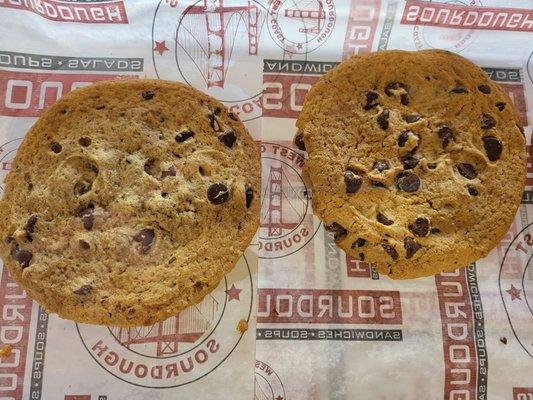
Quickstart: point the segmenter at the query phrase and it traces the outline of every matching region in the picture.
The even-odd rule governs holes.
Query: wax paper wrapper
[[[487,258],[457,271],[417,280],[397,282],[377,274],[370,265],[348,258],[335,244],[311,210],[311,193],[300,177],[305,156],[290,143],[306,92],[319,77],[345,58],[358,54],[395,48],[409,50],[439,48],[457,52],[483,67],[510,95],[517,108],[530,144],[533,61],[533,0],[388,1],[384,0],[220,0],[114,1],[0,0],[0,175],[5,176],[22,137],[44,108],[70,89],[98,80],[145,76],[184,81],[222,100],[243,119],[261,145],[263,178],[261,224],[257,238],[235,269],[204,303],[148,330],[123,330],[74,324],[48,315],[27,297],[3,269],[0,284],[1,327],[0,340],[13,345],[13,355],[0,361],[0,399],[221,399],[498,399],[533,400],[533,271],[529,266],[532,244],[530,223],[533,198],[533,174],[528,180],[522,203],[509,233]],[[236,323],[249,315],[249,329],[244,335],[236,334]]]

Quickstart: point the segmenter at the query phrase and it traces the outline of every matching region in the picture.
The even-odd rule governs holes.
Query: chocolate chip
[[[216,108],[211,108],[208,114],[209,122],[211,127],[214,131],[219,132],[221,129],[220,124],[217,119],[216,117],[220,112],[220,108],[218,107]]]
[[[81,249],[86,250],[90,249],[90,245],[87,241],[83,240],[79,240],[79,244],[81,248]]]
[[[33,254],[29,251],[28,250],[20,249],[18,244],[16,244],[12,249],[10,253],[10,254],[13,259],[14,260],[18,262],[23,269],[28,267],[30,263],[33,256]]]
[[[402,190],[409,193],[415,192],[419,189],[420,185],[420,180],[418,176],[412,173],[408,172],[401,172],[396,177],[397,181],[397,185],[398,189]]]
[[[406,94],[401,94],[400,97],[400,103],[403,105],[408,105],[410,101],[409,98],[410,97]]]
[[[52,143],[50,147],[51,151],[55,153],[56,154],[60,153],[62,151],[62,147],[59,143],[55,142],[53,143]]]
[[[78,142],[82,147],[88,147],[92,142],[90,138],[88,137],[81,137]]]
[[[418,114],[410,114],[412,115],[408,115],[404,118],[407,123],[413,123],[419,121],[421,118],[422,117]]]
[[[376,220],[380,223],[384,225],[390,226],[391,225],[395,222],[394,221],[389,219],[384,215],[382,213],[378,213],[376,216]]]
[[[418,217],[414,222],[414,223],[408,225],[408,229],[415,235],[420,237],[424,237],[428,235],[429,231],[430,224],[428,219],[423,217]]]
[[[177,172],[174,166],[172,165],[171,165],[168,170],[163,170],[161,174],[161,179],[163,179],[167,177],[175,177],[177,173]]]
[[[198,169],[199,173],[201,176],[205,176],[206,174],[206,173],[205,169],[201,166],[199,166]]]
[[[506,337],[500,337],[500,339],[499,339],[501,343],[506,344],[508,343],[508,341]]]
[[[389,127],[389,116],[390,112],[388,109],[384,109],[379,115],[377,118],[377,121],[382,130],[387,130]]]
[[[501,155],[503,148],[501,141],[497,138],[493,136],[486,136],[482,138],[484,146],[485,151],[489,160],[491,161],[495,161],[499,159]]]
[[[146,100],[149,100],[153,98],[155,94],[156,93],[152,90],[145,90],[141,92],[142,97]]]
[[[385,160],[379,160],[374,163],[372,168],[377,170],[380,172],[382,172],[386,170],[389,170],[391,167],[389,162]]]
[[[477,175],[477,174],[474,168],[471,164],[465,163],[461,163],[457,165],[458,172],[464,177],[470,180],[476,179]]]
[[[479,85],[478,88],[479,91],[485,94],[490,94],[491,92],[491,87],[485,84],[481,84],[483,85]]]
[[[356,193],[360,189],[362,185],[362,181],[363,181],[361,176],[349,170],[346,170],[344,174],[344,180],[346,188],[346,193],[351,194]]]
[[[496,107],[497,107],[499,111],[503,111],[505,109],[506,105],[506,103],[502,102],[498,102],[497,104],[496,102]]]
[[[150,160],[145,163],[143,168],[144,168],[145,173],[149,174],[150,175],[154,176],[154,161],[152,160]]]
[[[194,132],[193,132],[190,130],[186,130],[179,133],[175,136],[175,139],[177,143],[181,143],[189,139],[190,138],[194,137]]]
[[[73,291],[75,294],[82,295],[87,295],[92,291],[92,287],[93,286],[85,284],[87,285],[83,285],[79,288]]]
[[[467,189],[470,195],[473,196],[478,196],[479,192],[478,191],[475,187],[471,185],[467,185]]]
[[[414,155],[412,156],[407,156],[402,158],[401,161],[404,167],[404,169],[408,170],[409,169],[413,169],[416,167],[420,160],[420,158],[418,155]]]
[[[372,179],[371,184],[373,187],[386,188],[386,185],[384,183],[377,181],[373,181]]]
[[[212,113],[213,111],[214,115],[219,115],[221,112],[222,111],[220,107],[214,107],[216,108],[212,108]]]
[[[359,238],[354,242],[352,244],[352,249],[354,249],[356,247],[362,247],[366,244],[366,240],[363,238]]]
[[[246,202],[246,208],[250,208],[251,205],[254,197],[253,189],[252,188],[248,188],[245,192]]]
[[[14,241],[14,238],[10,235],[8,235],[4,237],[4,243],[7,245]]]
[[[230,192],[226,185],[222,183],[214,183],[209,187],[207,192],[207,196],[209,200],[212,204],[219,205],[225,203],[229,198]]]
[[[406,251],[406,258],[408,259],[412,258],[412,257],[422,246],[410,237],[405,237],[404,240],[404,247]]]
[[[360,252],[362,253],[359,253],[359,259],[360,261],[364,261],[365,260],[365,256],[364,253]]]
[[[133,240],[137,242],[141,243],[141,253],[145,253],[149,251],[153,244],[155,236],[155,234],[154,230],[149,228],[145,228],[145,229],[140,230],[137,234],[133,236]]]
[[[446,125],[441,125],[439,128],[438,133],[441,144],[444,148],[446,148],[450,141],[454,138],[454,134],[452,128]]]
[[[32,238],[31,234],[34,233],[35,227],[36,224],[38,219],[37,215],[33,215],[31,216],[30,216],[26,223],[24,227],[24,229],[26,233],[26,239],[31,242]]]
[[[427,163],[428,168],[431,169],[435,169],[437,167],[437,163],[433,162],[429,162],[431,163]]]
[[[334,234],[334,239],[335,241],[339,241],[343,239],[347,236],[347,230],[339,224],[335,222],[334,221],[331,225],[327,226],[325,226],[325,229]]]
[[[450,90],[450,92],[458,94],[468,93],[469,92],[467,88],[462,85],[458,83],[457,83],[456,87]]]
[[[411,133],[410,131],[404,131],[398,138],[398,146],[400,147],[404,147],[408,140]]]
[[[86,230],[90,230],[93,228],[94,220],[94,214],[93,216],[94,210],[94,206],[90,204],[89,205],[85,210],[84,210],[79,213],[79,215],[83,223],[83,225]]]
[[[491,115],[487,114],[483,113],[485,114],[482,114],[481,127],[482,129],[487,130],[492,128],[496,126],[496,121]]]
[[[162,192],[161,195],[163,198],[168,199],[169,197],[169,193],[167,192]]]
[[[432,228],[430,232],[432,233],[430,234],[438,234],[440,233],[440,229],[436,228]]]
[[[196,292],[200,292],[206,284],[200,281],[196,281],[193,286]]]
[[[30,192],[33,188],[34,186],[34,184],[30,181],[28,181],[27,183],[27,187]]]
[[[229,130],[219,136],[219,140],[227,146],[225,147],[232,148],[237,138],[235,133],[233,130]]]
[[[393,260],[397,260],[398,258],[398,253],[394,247],[387,243],[382,243],[381,245],[382,247],[385,251]]]
[[[302,133],[298,133],[295,137],[294,139],[294,143],[298,149],[303,150],[301,151],[306,151],[306,148]]]
[[[232,112],[229,112],[228,114],[229,118],[235,121],[238,121],[239,120],[236,114]]]
[[[101,110],[105,108],[106,106],[103,104],[99,105],[94,108],[97,110]]]
[[[365,93],[365,97],[366,103],[363,108],[365,109],[363,110],[369,110],[377,106],[379,104],[373,102],[378,99],[379,95],[377,92],[373,91],[368,91]]]
[[[385,92],[389,97],[393,95],[394,95],[394,91],[402,89],[406,91],[407,91],[407,85],[404,84],[400,82],[391,82],[386,86],[385,91]]]

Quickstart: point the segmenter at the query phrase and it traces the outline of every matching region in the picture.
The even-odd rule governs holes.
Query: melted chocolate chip
[[[496,102],[496,107],[497,107],[499,111],[503,111],[505,109],[506,105],[506,103],[502,102],[498,102],[497,104]]]
[[[499,159],[501,155],[503,148],[501,141],[497,138],[493,136],[486,136],[482,138],[484,146],[485,151],[487,156],[490,161],[495,161]]]
[[[90,245],[87,241],[83,240],[79,240],[79,244],[81,249],[86,250],[90,249]]]
[[[473,196],[478,196],[479,192],[478,191],[475,187],[471,185],[467,185],[467,189],[470,195]]]
[[[482,116],[481,123],[481,128],[485,130],[491,129],[492,128],[496,126],[496,121],[491,115],[487,114],[483,114]]]
[[[394,222],[395,221],[391,220],[381,213],[378,213],[376,216],[376,220],[381,224],[389,226],[393,224]]]
[[[335,222],[334,221],[331,225],[327,226],[325,226],[325,229],[334,234],[334,239],[335,241],[339,241],[343,239],[347,236],[347,230],[339,224]]]
[[[246,208],[250,208],[251,205],[254,197],[253,189],[252,188],[248,188],[245,192],[246,202]]]
[[[409,98],[410,97],[406,94],[404,93],[400,95],[400,103],[403,105],[408,105],[410,101]]]
[[[155,94],[156,93],[152,90],[145,90],[141,92],[142,97],[146,100],[149,100],[153,98]]]
[[[431,162],[427,164],[428,168],[431,169],[435,169],[437,167],[437,163],[433,162]]]
[[[83,225],[86,230],[90,230],[93,228],[94,220],[94,214],[93,216],[94,210],[94,206],[90,204],[89,205],[86,209],[81,211],[79,215],[83,223]]]
[[[214,183],[209,187],[207,192],[207,196],[209,200],[212,204],[219,205],[225,203],[229,198],[230,192],[228,188],[225,184],[221,183]]]
[[[389,83],[388,83],[385,89],[385,92],[389,97],[394,95],[394,91],[402,89],[406,91],[407,91],[407,85],[404,84],[400,82],[391,82]]]
[[[145,229],[140,230],[137,234],[133,236],[133,240],[137,242],[141,243],[141,253],[145,253],[149,251],[153,244],[155,238],[155,234],[154,230],[149,228],[145,228]]]
[[[380,172],[382,172],[386,170],[389,170],[391,167],[389,162],[385,160],[379,160],[374,163],[372,168],[377,170]]]
[[[393,260],[397,260],[398,258],[398,253],[394,247],[387,243],[382,243],[381,245],[382,247],[385,251]]]
[[[232,112],[229,112],[228,114],[229,118],[233,120],[233,121],[237,121],[239,120],[236,114]]]
[[[419,189],[420,185],[420,180],[418,176],[412,173],[408,172],[402,172],[397,175],[397,187],[401,190],[410,193],[415,192]]]
[[[441,125],[439,128],[438,133],[441,144],[443,148],[446,148],[450,141],[451,140],[453,140],[454,136],[454,134],[452,128],[446,125]]]
[[[62,147],[60,143],[55,142],[53,143],[52,143],[50,147],[51,151],[55,153],[56,154],[60,153],[62,151]]]
[[[344,180],[346,188],[346,193],[351,194],[356,193],[361,188],[362,184],[363,181],[361,176],[353,172],[354,171],[347,170],[344,174]]]
[[[175,139],[177,143],[181,143],[189,139],[190,138],[194,137],[194,132],[193,132],[190,130],[186,130],[179,133],[175,136]]]
[[[430,234],[438,234],[440,233],[440,229],[436,228],[432,228],[430,232],[432,233]]]
[[[485,94],[489,94],[491,93],[491,89],[489,85],[483,84],[481,85],[479,85],[478,88],[479,91]]]
[[[406,258],[408,259],[412,258],[412,257],[422,246],[410,237],[405,237],[404,240],[404,247],[406,251]]]
[[[414,223],[408,225],[408,229],[415,235],[420,237],[424,237],[428,235],[430,226],[430,223],[428,219],[423,217],[418,217],[414,222]]]
[[[235,132],[232,130],[230,130],[223,133],[223,134],[219,136],[219,140],[228,148],[232,148],[237,139]]]
[[[389,127],[389,118],[390,112],[388,109],[384,109],[379,115],[377,118],[377,121],[379,125],[382,130],[387,130]]]
[[[402,158],[401,160],[404,167],[404,169],[408,170],[409,169],[413,169],[416,167],[420,160],[420,158],[418,155],[414,155],[412,156],[407,156]]]
[[[177,172],[174,166],[172,165],[171,165],[168,170],[163,170],[161,174],[161,179],[163,179],[167,177],[175,177],[177,173]]]
[[[362,247],[366,244],[366,240],[363,238],[359,238],[351,245],[352,249],[356,247]]]
[[[454,88],[450,90],[451,93],[462,94],[467,93],[469,92],[467,88],[461,84],[459,83],[458,82]]]
[[[294,143],[299,150],[306,151],[306,148],[302,133],[298,133],[295,137],[294,139]]]
[[[89,147],[92,142],[90,138],[88,137],[81,137],[78,142],[82,147]]]
[[[405,116],[404,120],[408,123],[413,123],[419,121],[421,118],[422,117],[418,114],[413,114]]]
[[[377,92],[373,91],[368,91],[365,93],[365,97],[366,103],[363,108],[365,109],[363,110],[369,110],[377,106],[379,104],[373,102],[378,99],[379,95]]]
[[[20,248],[18,244],[16,244],[12,249],[10,253],[10,254],[13,259],[13,260],[17,261],[22,268],[27,268],[30,264],[33,255],[30,251],[26,250]]]
[[[400,147],[404,147],[408,140],[411,133],[410,131],[404,131],[398,138],[398,146]]]
[[[93,286],[85,284],[87,285],[83,285],[79,288],[73,291],[75,294],[82,295],[87,295],[92,291],[92,287]]]
[[[386,185],[384,183],[377,181],[373,181],[372,179],[371,184],[374,187],[382,188],[386,188]]]
[[[26,233],[26,239],[31,242],[32,238],[31,234],[34,233],[35,227],[36,224],[38,219],[37,215],[33,215],[31,216],[30,216],[26,223],[24,227],[24,229]]]
[[[474,168],[471,164],[465,163],[461,163],[457,165],[458,172],[464,177],[470,180],[476,179],[477,175],[477,174]]]

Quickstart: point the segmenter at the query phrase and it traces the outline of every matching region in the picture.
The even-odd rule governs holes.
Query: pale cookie
[[[309,92],[297,123],[299,131],[295,139],[296,145],[309,153],[303,169],[312,187],[314,212],[324,221],[326,228],[335,233],[336,243],[349,254],[371,263],[382,273],[398,279],[420,277],[464,266],[486,255],[494,247],[509,228],[521,199],[525,180],[525,141],[515,109],[508,96],[479,68],[462,57],[445,51],[429,50],[420,52],[386,51],[350,58],[326,74]]]
[[[6,181],[5,192],[0,204],[1,255],[15,280],[49,311],[76,321],[121,326],[146,325],[162,320],[203,299],[234,266],[250,242],[258,226],[260,199],[260,157],[253,140],[239,119],[216,100],[184,84],[157,80],[122,80],[99,83],[72,92],[45,111],[23,141]]]

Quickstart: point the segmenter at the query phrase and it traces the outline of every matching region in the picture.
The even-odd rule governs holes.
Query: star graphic
[[[228,301],[235,300],[240,301],[239,295],[242,290],[243,289],[237,289],[233,283],[231,287],[231,288],[225,291],[228,296]]]
[[[284,400],[284,398],[280,395],[279,395],[274,399],[277,400]]]
[[[521,289],[519,289],[515,288],[511,283],[511,288],[505,291],[511,296],[511,300],[513,301],[516,299],[522,300],[520,296]]]
[[[164,52],[170,50],[166,47],[165,42],[164,40],[160,42],[156,41],[155,42],[155,46],[153,50],[159,53],[159,55],[163,55]]]
[[[297,46],[297,48],[301,50],[303,47],[302,43],[298,43]]]

